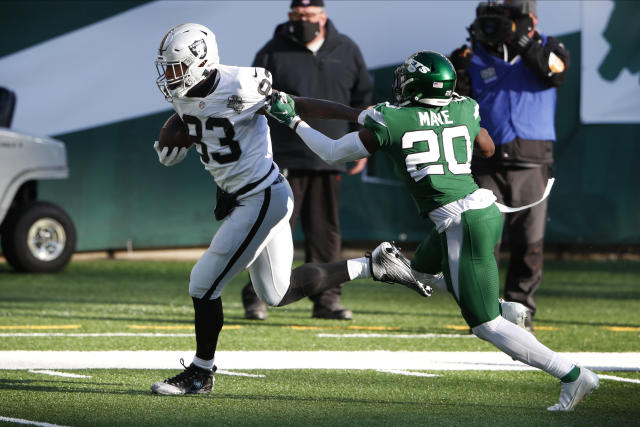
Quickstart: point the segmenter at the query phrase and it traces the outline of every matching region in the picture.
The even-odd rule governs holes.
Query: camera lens
[[[485,20],[482,24],[482,30],[487,36],[491,36],[495,35],[498,30],[498,22],[494,20]]]

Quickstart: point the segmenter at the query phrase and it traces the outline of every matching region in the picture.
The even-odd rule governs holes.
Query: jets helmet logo
[[[205,42],[204,39],[200,39],[189,45],[189,49],[193,55],[199,59],[204,59],[207,53],[207,47]]]
[[[412,72],[412,73],[418,71],[423,74],[427,74],[431,71],[430,68],[417,61],[411,58],[406,61],[407,71]]]

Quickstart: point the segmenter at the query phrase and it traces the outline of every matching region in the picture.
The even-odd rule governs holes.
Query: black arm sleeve
[[[563,84],[568,69],[570,65],[570,57],[569,52],[559,40],[553,37],[547,37],[547,42],[544,46],[540,40],[534,40],[522,55],[525,64],[536,73],[541,80],[551,86],[557,87]],[[553,72],[549,66],[549,58],[552,53],[556,55],[564,64],[564,70],[559,72]]]

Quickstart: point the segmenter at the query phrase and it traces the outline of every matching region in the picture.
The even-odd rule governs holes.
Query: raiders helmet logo
[[[207,53],[207,47],[205,42],[204,39],[200,39],[189,45],[189,49],[193,55],[199,59],[204,59]]]

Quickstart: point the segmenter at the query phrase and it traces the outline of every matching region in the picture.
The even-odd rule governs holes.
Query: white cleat
[[[562,383],[560,397],[558,403],[546,409],[549,411],[572,411],[585,396],[591,393],[599,387],[599,378],[595,373],[583,367],[580,367],[580,375],[576,381],[568,383]]]
[[[373,279],[379,281],[401,284],[415,291],[426,298],[432,295],[432,288],[422,283],[415,278],[410,267],[410,262],[393,243],[387,242],[383,242],[370,254],[365,254],[370,260],[370,267]]]
[[[502,317],[511,322],[524,329],[525,329],[525,320],[529,315],[529,311],[527,307],[520,303],[516,302],[509,302],[499,299],[501,313]]]

